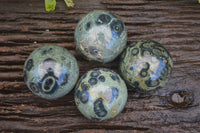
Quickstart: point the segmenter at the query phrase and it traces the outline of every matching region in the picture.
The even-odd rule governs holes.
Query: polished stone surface
[[[82,76],[78,82],[75,88],[75,101],[78,108],[83,115],[89,119],[97,121],[102,121],[110,119],[116,117],[123,109],[127,101],[127,88],[125,83],[117,73],[109,69],[105,68],[96,68],[89,71]]]
[[[24,65],[24,79],[29,89],[35,94],[43,98],[48,99],[56,99],[65,95],[70,91],[72,90],[78,78],[79,74],[79,68],[76,60],[74,56],[67,50],[61,47],[54,45],[47,45],[40,47],[33,51],[27,59]]]
[[[134,43],[127,47],[127,48],[123,53],[121,57],[120,64],[120,70],[123,78],[130,87],[129,88],[133,90],[144,91],[149,91],[161,88],[162,87],[167,83],[171,75],[173,67],[173,62],[171,57],[168,51],[160,44],[154,41],[148,40],[141,40],[139,41]]]
[[[127,40],[127,32],[124,24],[121,19],[118,18],[118,17],[111,13],[106,11],[94,11],[89,13],[81,19],[77,25],[75,32],[75,36],[76,48],[85,59],[92,60],[100,62],[109,62],[115,59],[122,51],[125,48]]]

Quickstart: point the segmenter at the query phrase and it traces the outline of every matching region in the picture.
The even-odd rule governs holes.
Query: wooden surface
[[[45,12],[43,0],[0,0],[0,132],[86,132],[149,132],[194,132],[200,132],[200,108],[199,104],[200,98],[200,5],[197,0],[74,0],[76,6],[70,9],[66,7],[63,0],[58,0],[55,12],[49,13]],[[125,23],[128,31],[128,43],[142,39],[151,39],[157,41],[165,46],[170,52],[173,58],[174,64],[174,69],[172,77],[167,86],[152,94],[140,94],[136,92],[129,92],[128,102],[121,114],[113,120],[105,122],[95,122],[85,119],[75,106],[73,92],[57,100],[44,100],[32,94],[24,84],[22,71],[24,62],[30,53],[37,47],[47,44],[55,44],[67,48],[77,58],[80,68],[80,76],[89,69],[97,67],[107,67],[117,71],[119,58],[112,62],[107,64],[93,63],[83,60],[75,50],[74,41],[74,30],[77,23],[84,15],[93,10],[99,9],[108,10],[120,16]]]

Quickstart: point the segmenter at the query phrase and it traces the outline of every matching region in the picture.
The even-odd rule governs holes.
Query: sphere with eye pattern
[[[78,82],[75,88],[75,102],[79,110],[83,115],[89,119],[96,121],[103,121],[108,120],[117,116],[123,109],[127,101],[127,88],[125,83],[117,73],[109,69],[105,68],[96,68],[89,71],[82,76]]]
[[[92,60],[105,63],[108,62],[113,61],[122,51],[125,48],[127,40],[127,32],[124,24],[121,19],[118,18],[118,17],[111,13],[106,11],[95,11],[88,13],[86,16],[81,19],[77,25],[75,32],[75,40],[76,48],[79,52],[85,59]]]
[[[173,62],[171,57],[168,51],[160,44],[154,41],[148,40],[140,40],[140,41],[133,43],[126,48],[121,57],[120,62],[119,69],[120,67],[121,74],[126,83],[129,85],[129,89],[145,92],[152,91],[160,88],[164,86],[168,81],[171,75],[173,67]]]
[[[74,56],[67,50],[59,46],[53,45],[47,45],[40,47],[33,51],[27,59],[24,65],[24,70],[23,68],[25,82],[30,90],[35,94],[43,98],[48,99],[56,99],[61,97],[65,95],[70,92],[73,88],[75,84],[78,79],[79,73],[79,68],[76,60]]]

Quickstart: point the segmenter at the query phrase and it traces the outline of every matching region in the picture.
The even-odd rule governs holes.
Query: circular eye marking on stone
[[[110,16],[105,14],[101,14],[98,18],[96,22],[97,25],[103,24],[107,24],[111,21],[111,17]]]
[[[134,48],[133,50],[132,48],[132,55],[135,56],[139,53],[139,52],[138,48]]]
[[[38,85],[32,82],[30,82],[30,85],[29,85],[31,89],[34,93],[39,93],[40,90],[39,89]]]
[[[83,82],[82,84],[81,82],[81,87],[83,91],[87,91],[89,89],[88,85],[87,85]]]
[[[120,82],[120,80],[118,76],[113,74],[110,74],[110,76],[113,80],[118,82],[119,84]]]
[[[91,73],[90,76],[93,77],[98,77],[101,73],[99,71],[95,71]]]
[[[89,98],[89,93],[87,91],[83,91],[81,92],[80,93],[80,97],[79,98],[81,102],[85,104],[86,103],[88,102]]]
[[[88,82],[89,82],[90,85],[94,85],[98,83],[96,82],[98,82],[96,78],[90,78]]]
[[[88,31],[91,27],[91,22],[88,22],[86,25],[86,30]]]
[[[98,79],[100,80],[98,81],[105,82],[105,80],[106,80],[104,76],[100,76]]]
[[[95,114],[99,117],[105,117],[107,114],[107,112],[104,107],[103,103],[103,99],[102,98],[98,98],[94,103],[94,110]]]
[[[99,50],[94,47],[89,47],[89,53],[92,55],[97,55],[99,52]]]
[[[114,30],[117,35],[118,38],[120,36],[124,29],[124,27],[123,23],[119,20],[113,20],[110,25],[111,27],[111,29],[113,32]]]
[[[51,92],[56,90],[57,89],[56,85],[57,87],[56,82],[54,77],[49,76],[44,79],[43,80],[42,85],[42,89],[44,93],[51,93]]]

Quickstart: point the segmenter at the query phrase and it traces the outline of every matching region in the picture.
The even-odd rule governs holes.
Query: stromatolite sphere
[[[104,11],[94,11],[89,13],[79,21],[75,31],[75,37],[76,47],[83,57],[89,60],[92,60],[100,62],[105,62],[103,63],[109,62],[115,59],[122,51],[125,48],[127,40],[127,32],[124,24],[121,19],[120,19],[111,13]]]
[[[24,78],[27,85],[30,90],[35,94],[43,98],[48,99],[56,99],[65,95],[73,88],[78,78],[79,74],[79,68],[76,60],[74,56],[67,50],[61,47],[54,45],[45,45],[33,51],[29,57],[27,59],[24,65]]]
[[[168,51],[160,44],[154,41],[148,40],[141,40],[139,41],[134,43],[127,47],[127,48],[123,53],[121,57],[120,64],[120,70],[123,78],[130,87],[130,89],[142,91],[144,92],[153,90],[158,89],[162,87],[166,84],[169,79],[172,72],[173,66],[173,62],[171,57]]]
[[[111,70],[106,68],[96,68],[89,71],[82,76],[78,82],[75,88],[75,101],[78,108],[83,115],[89,119],[97,121],[102,121],[107,120],[113,118],[119,114],[123,109],[127,101],[127,88],[124,81],[122,80],[118,74]]]

